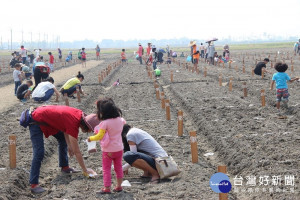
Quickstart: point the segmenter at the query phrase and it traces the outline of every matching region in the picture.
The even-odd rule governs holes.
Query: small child
[[[110,186],[111,188],[111,167],[112,161],[114,166],[114,170],[116,174],[117,181],[117,185],[113,192],[118,192],[122,191],[121,184],[123,180],[122,160],[123,152],[123,145],[122,138],[121,134],[123,129],[123,125],[127,122],[121,117],[122,113],[121,110],[116,106],[112,99],[108,98],[104,98],[97,101],[97,114],[98,118],[101,122],[99,125],[99,130],[96,135],[92,136],[88,138],[88,142],[93,141],[101,140],[100,144],[102,152],[102,159],[103,177],[104,187],[97,193],[102,194],[107,194],[111,193]]]
[[[16,95],[18,99],[22,101],[22,102],[26,102],[28,98],[29,100],[31,91],[30,87],[34,84],[33,83],[31,80],[27,80],[25,84],[20,85],[17,90],[17,95]]]
[[[28,80],[30,80],[32,77],[32,73],[30,72],[30,68],[28,66],[24,65],[22,67],[22,71],[25,75],[25,79]]]
[[[273,90],[274,83],[276,82],[277,96],[277,102],[276,106],[278,110],[278,114],[279,113],[280,103],[282,99],[284,105],[287,107],[288,97],[289,97],[287,81],[292,82],[296,80],[299,80],[299,77],[298,77],[291,79],[285,71],[288,69],[288,65],[284,63],[279,62],[277,63],[274,66],[277,72],[278,71],[279,72],[273,74],[270,90]]]
[[[86,55],[85,48],[82,48],[81,55],[82,67],[86,67]]]
[[[122,49],[121,57],[122,61],[122,67],[124,63],[127,64],[126,54],[125,53],[125,49]]]
[[[13,72],[13,77],[15,84],[15,88],[14,93],[16,97],[18,87],[20,86],[22,82],[22,78],[21,65],[20,63],[16,63],[14,67],[15,67],[15,70]]]
[[[49,66],[51,70],[51,72],[54,72],[54,55],[53,57],[52,52],[48,52],[49,58]]]

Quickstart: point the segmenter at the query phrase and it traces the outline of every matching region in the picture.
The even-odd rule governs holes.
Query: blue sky
[[[89,39],[97,41],[104,39],[158,39],[179,38],[184,37],[193,38],[226,37],[230,35],[234,37],[240,36],[257,35],[264,33],[279,35],[295,35],[300,34],[300,28],[298,22],[300,18],[300,0],[287,0],[283,1],[275,0],[253,0],[249,1],[227,0],[216,0],[212,1],[194,0],[153,0],[149,1],[137,0],[92,0],[79,1],[63,0],[40,1],[34,0],[16,0],[2,2],[0,16],[0,35],[5,42],[10,38],[10,29],[13,28],[13,36],[14,40],[21,41],[23,31],[23,39],[29,41],[31,38],[31,31],[33,35],[33,40],[38,40],[40,32],[40,39],[43,40],[44,34],[48,35],[49,42],[59,34],[61,41],[67,41]]]

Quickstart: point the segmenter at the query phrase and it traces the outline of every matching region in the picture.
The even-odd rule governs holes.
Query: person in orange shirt
[[[122,49],[121,57],[122,63],[122,67],[124,63],[127,64],[128,64],[127,61],[125,51],[125,49]]]
[[[194,66],[196,67],[199,61],[200,56],[200,52],[198,51],[197,51],[193,54]]]

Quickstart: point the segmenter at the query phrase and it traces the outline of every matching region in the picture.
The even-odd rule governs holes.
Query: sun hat
[[[196,41],[194,40],[195,41],[190,41],[190,42],[189,46],[193,46],[196,45]]]
[[[98,125],[99,125],[100,122],[96,114],[92,114],[88,115],[83,112],[82,113],[82,117],[85,123],[86,123],[90,130],[94,130],[94,128]]]

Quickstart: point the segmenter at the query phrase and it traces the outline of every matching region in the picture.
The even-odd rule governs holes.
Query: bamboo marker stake
[[[219,200],[228,200],[228,193],[219,193]],[[218,172],[220,172],[226,174],[227,174],[227,167],[225,166],[218,166]]]
[[[243,87],[244,97],[247,97],[247,93],[246,82],[243,82]]]
[[[229,69],[231,69],[231,62],[229,62]]]
[[[252,78],[254,75],[254,68],[253,66],[251,72],[252,70],[251,74],[252,72]]]
[[[166,115],[166,119],[169,120],[171,119],[170,112],[170,103],[169,99],[166,99],[165,101]]]
[[[101,73],[99,73],[98,76],[98,81],[100,84],[102,80],[101,79]]]
[[[69,106],[69,100],[67,94],[67,93],[64,94],[65,104],[67,106]]]
[[[190,134],[191,151],[192,157],[192,163],[197,163],[198,161],[198,151],[197,144],[196,131],[191,131]]]
[[[264,72],[262,67],[261,72],[261,77],[263,80],[264,76]]]
[[[155,88],[156,92],[156,99],[160,100],[158,99],[160,99],[160,95],[159,92],[160,94],[159,87],[157,84]]]
[[[238,71],[238,66],[236,64],[235,69],[237,73]]]
[[[261,99],[262,105],[264,108],[265,104],[265,91],[263,88],[261,91]]]
[[[171,69],[170,80],[172,83],[173,81],[173,71]]]
[[[9,157],[10,167],[11,169],[15,169],[16,167],[16,135],[12,134],[13,135],[9,135]]]
[[[208,68],[204,67],[204,77],[208,76],[207,75],[207,69]]]
[[[162,109],[165,109],[165,97],[164,92],[161,92],[161,103]]]
[[[229,91],[232,91],[232,80],[234,79],[230,78],[229,85]]]
[[[243,73],[245,73],[245,65],[243,65]]]
[[[294,67],[295,66],[291,65],[291,71],[294,72]]]
[[[180,110],[178,112],[178,136],[182,136],[183,134],[183,112],[184,111]]]
[[[81,103],[81,99],[79,87],[78,85],[76,88],[77,99],[79,103]]]
[[[224,69],[225,67],[225,65],[223,61],[222,66]]]
[[[219,86],[222,86],[222,76],[223,75],[219,74]]]

